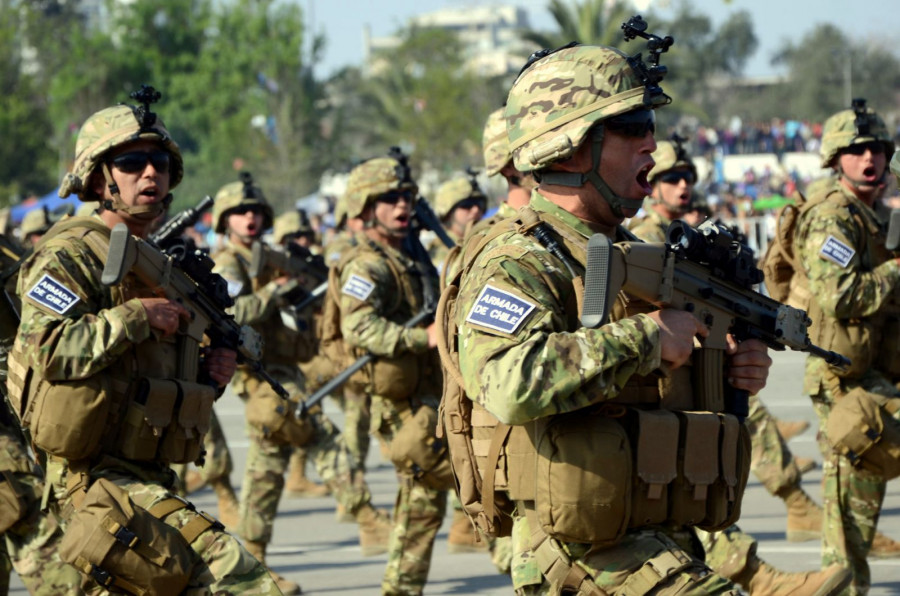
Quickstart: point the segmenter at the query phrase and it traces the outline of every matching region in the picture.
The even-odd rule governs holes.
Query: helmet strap
[[[125,204],[121,197],[120,191],[117,184],[114,180],[107,164],[103,162],[102,167],[102,171],[111,195],[112,199],[102,199],[101,202],[105,210],[112,211],[116,211],[139,220],[151,221],[163,213],[171,203],[173,199],[171,192],[161,201],[157,203],[146,205],[138,205],[130,206]]]
[[[591,150],[592,165],[588,173],[551,171],[541,171],[541,182],[545,183],[578,188],[583,186],[586,182],[590,182],[601,195],[609,204],[614,215],[618,217],[625,217],[622,209],[640,209],[643,203],[643,196],[639,199],[629,199],[616,195],[599,174],[599,167],[601,159],[604,130],[602,125],[597,125],[592,129]]]
[[[889,172],[889,168],[886,167],[881,177],[877,180],[871,183],[865,182],[859,182],[846,175],[839,163],[837,163],[836,166],[839,178],[845,179],[849,185],[858,190],[870,189],[874,190],[885,184],[886,178]]]

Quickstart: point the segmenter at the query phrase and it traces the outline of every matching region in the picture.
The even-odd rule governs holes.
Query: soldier
[[[849,369],[839,370],[812,356],[807,361],[804,389],[811,397],[820,421],[819,445],[824,458],[823,489],[825,522],[823,528],[823,564],[839,563],[852,571],[853,579],[850,594],[865,594],[871,585],[867,558],[876,536],[876,526],[886,489],[886,475],[872,470],[841,442],[841,425],[866,424],[859,414],[848,409],[854,404],[881,404],[900,396],[894,384],[900,376],[897,339],[897,289],[900,284],[900,259],[885,249],[885,220],[879,199],[884,182],[887,163],[895,149],[891,136],[882,119],[861,100],[854,100],[852,108],[836,113],[825,122],[821,149],[822,167],[832,169],[835,175],[828,184],[821,184],[802,207],[792,241],[796,260],[790,284],[790,302],[808,311],[812,322],[810,334],[818,344],[846,355],[853,363]]]
[[[448,180],[439,187],[435,199],[435,213],[441,221],[451,239],[460,244],[470,226],[478,222],[485,213],[488,199],[478,184],[473,171],[469,171],[467,177],[459,177]],[[440,271],[444,266],[447,255],[450,249],[438,240],[432,244],[429,251],[432,261]]]
[[[505,108],[501,108],[491,113],[486,121],[483,133],[483,154],[485,165],[485,171],[488,176],[500,175],[507,181],[507,194],[505,199],[499,207],[497,213],[488,225],[494,221],[514,215],[517,210],[528,203],[532,191],[536,186],[533,176],[529,173],[520,172],[515,168],[509,146],[504,115]]]
[[[23,244],[27,248],[33,248],[44,234],[51,227],[52,223],[51,219],[46,207],[39,207],[28,212],[23,219],[20,228],[20,232]]]
[[[524,68],[510,91],[506,111],[508,138],[517,170],[533,173],[540,186],[516,218],[499,223],[480,251],[466,257],[452,324],[458,334],[460,378],[481,424],[492,417],[509,428],[502,466],[495,474],[506,482],[508,498],[514,501],[512,579],[518,594],[542,594],[569,590],[581,593],[737,593],[734,584],[710,571],[690,535],[689,519],[663,507],[664,524],[645,523],[638,515],[628,524],[627,504],[606,495],[624,495],[635,480],[619,449],[630,441],[651,443],[662,437],[623,423],[629,404],[676,407],[678,395],[692,396],[690,376],[677,373],[690,357],[696,336],[706,337],[708,329],[687,312],[670,309],[657,310],[620,302],[612,323],[590,330],[579,324],[580,286],[588,237],[598,232],[619,240],[626,237],[619,227],[625,218],[634,215],[651,188],[646,177],[653,165],[655,108],[670,101],[659,86],[658,69],[611,48],[572,45],[552,52],[540,52]],[[763,344],[751,340],[730,344],[726,375],[732,386],[754,392],[763,388],[771,361]],[[816,593],[833,593],[846,580],[835,567]],[[664,364],[674,372],[670,384],[659,384],[652,372]],[[695,432],[677,421],[686,442]],[[728,423],[730,413],[709,419]],[[645,474],[638,459],[634,475]]]
[[[57,226],[22,267],[18,286],[23,318],[9,360],[8,393],[14,406],[29,405],[22,413],[31,430],[33,443],[47,454],[47,487],[44,497],[63,520],[62,556],[81,570],[85,586],[138,592],[177,593],[187,588],[225,594],[280,594],[268,573],[220,524],[173,494],[174,476],[168,465],[196,458],[214,397],[227,385],[236,367],[236,352],[219,346],[200,353],[199,344],[178,329],[190,315],[184,305],[160,296],[160,287],[147,287],[136,275],[128,272],[120,284],[109,287],[100,282],[109,252],[110,228],[123,223],[132,235],[144,238],[150,225],[171,200],[170,190],[180,182],[183,172],[181,152],[149,105],[160,96],[151,87],[133,95],[142,106],[118,105],[90,115],[78,134],[74,167],[64,178],[58,194],[103,202],[97,217],[73,218]]]
[[[254,326],[264,338],[264,359],[267,369],[291,394],[287,404],[266,384],[261,383],[247,370],[239,369],[232,384],[235,393],[246,401],[247,423],[250,440],[240,502],[240,520],[237,531],[252,554],[265,563],[266,548],[271,539],[278,503],[285,484],[284,477],[293,447],[304,447],[313,459],[317,472],[339,501],[360,525],[360,542],[364,555],[374,555],[385,551],[390,522],[372,507],[370,493],[362,477],[354,472],[355,466],[338,430],[318,407],[313,407],[304,416],[296,417],[295,410],[305,391],[305,382],[298,365],[312,356],[315,344],[310,325],[295,324],[296,331],[283,324],[281,309],[289,305],[291,288],[299,283],[268,267],[254,279],[250,278],[251,247],[273,223],[273,213],[260,188],[254,185],[250,174],[243,173],[242,181],[226,184],[216,193],[213,217],[216,232],[225,235],[226,242],[221,250],[214,254],[215,268],[226,280],[235,302],[234,315],[237,322]],[[300,593],[297,584],[272,572],[284,593]]]
[[[398,447],[398,434],[419,416],[437,409],[441,383],[440,366],[435,348],[434,324],[409,328],[403,325],[422,309],[427,296],[437,294],[437,279],[420,273],[425,264],[415,261],[402,247],[407,237],[417,188],[404,161],[394,156],[369,160],[351,170],[345,200],[347,218],[361,218],[365,227],[331,272],[325,316],[333,305],[339,307],[339,326],[344,346],[357,356],[367,351],[378,358],[368,372],[367,385],[372,396],[372,430],[387,451]],[[382,584],[382,594],[421,594],[427,578],[434,541],[446,511],[446,491],[434,487],[407,469],[398,467],[399,487],[394,510],[394,523],[388,553],[388,562]]]

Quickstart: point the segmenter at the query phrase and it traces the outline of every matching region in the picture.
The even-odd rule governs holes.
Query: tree
[[[590,0],[565,2],[564,0],[551,0],[548,9],[556,22],[558,30],[553,32],[527,31],[523,37],[542,48],[558,48],[574,40],[589,45],[620,46],[624,38],[621,26],[633,13],[628,2],[623,0],[615,0],[611,3],[606,0]]]

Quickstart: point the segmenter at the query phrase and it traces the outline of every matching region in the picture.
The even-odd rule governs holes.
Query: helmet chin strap
[[[551,171],[541,172],[541,181],[545,183],[578,188],[589,182],[593,185],[610,206],[613,214],[618,217],[625,217],[623,209],[637,210],[643,205],[643,196],[639,199],[630,199],[616,195],[599,174],[599,167],[601,158],[604,130],[602,125],[596,125],[592,131],[591,150],[592,166],[587,173]]]
[[[114,180],[106,163],[102,164],[103,175],[106,180],[112,199],[102,199],[103,208],[110,211],[116,211],[143,221],[151,221],[163,213],[172,201],[173,197],[171,193],[167,194],[162,201],[156,203],[145,205],[137,205],[129,206],[123,202],[118,186]]]
[[[840,178],[846,180],[849,185],[858,190],[875,189],[885,184],[887,173],[888,175],[888,169],[886,166],[881,177],[877,180],[870,183],[868,182],[861,182],[854,180],[847,175],[839,164],[837,164],[837,170]]]

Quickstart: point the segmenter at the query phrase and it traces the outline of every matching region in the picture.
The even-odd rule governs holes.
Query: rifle
[[[256,278],[264,271],[268,269],[277,270],[292,277],[311,277],[320,282],[327,281],[328,275],[328,269],[321,255],[314,255],[307,249],[295,243],[289,243],[284,252],[271,248],[263,242],[255,240],[251,248],[251,260],[248,273],[251,278]]]
[[[206,254],[196,249],[193,253],[179,253],[178,258],[161,251],[148,242],[131,235],[124,224],[117,224],[111,231],[109,255],[101,279],[106,286],[117,285],[130,270],[149,287],[162,287],[166,297],[183,305],[191,314],[190,320],[181,331],[198,342],[202,342],[204,334],[208,335],[213,347],[225,347],[238,353],[238,362],[247,366],[261,379],[267,382],[282,398],[287,399],[290,395],[262,366],[262,340],[258,333],[248,326],[239,326],[225,309],[235,304],[227,292],[227,282],[212,270],[214,263]]]
[[[213,206],[214,200],[207,194],[196,207],[186,209],[167,221],[158,231],[148,237],[152,242],[165,251],[168,251],[175,244],[179,242],[184,230],[196,223],[204,212]]]
[[[431,231],[436,234],[443,244],[448,248],[452,248],[457,245],[449,236],[438,218],[425,198],[420,196],[415,201],[413,205],[413,216],[412,225],[420,229],[426,229]],[[418,232],[411,230],[410,236]]]
[[[710,330],[708,337],[701,339],[702,349],[695,353],[694,366],[695,378],[717,378],[717,371],[723,370],[727,334],[731,333],[736,340],[759,339],[771,348],[780,351],[787,348],[812,354],[837,367],[847,367],[850,361],[843,356],[812,344],[806,329],[811,323],[805,311],[783,304],[755,291],[753,286],[763,280],[762,272],[755,267],[754,251],[734,240],[724,226],[708,220],[695,229],[677,219],[667,230],[667,243],[622,242],[614,244],[603,234],[594,234],[588,242],[585,278],[585,295],[581,319],[583,326],[595,328],[607,322],[609,307],[620,291],[658,306],[676,308],[690,312]],[[748,392],[700,381],[694,388],[705,410],[730,412],[742,419],[748,415]]]

